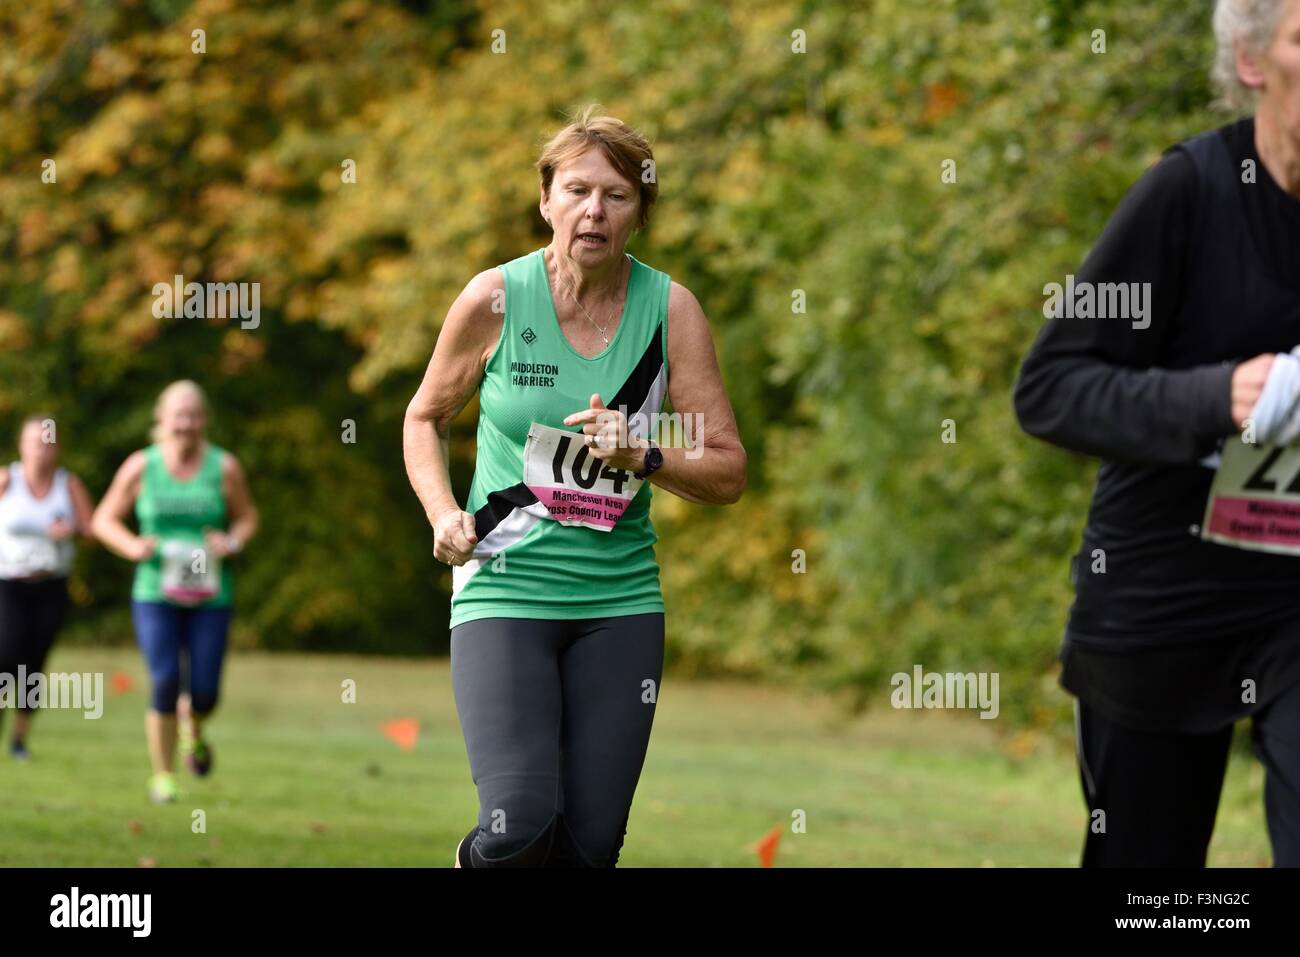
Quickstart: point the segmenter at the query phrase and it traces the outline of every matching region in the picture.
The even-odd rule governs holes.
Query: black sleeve
[[[1235,365],[1217,362],[1176,370],[1161,368],[1162,345],[1171,338],[1181,310],[1198,189],[1196,168],[1186,151],[1176,148],[1166,153],[1126,194],[1075,278],[1077,283],[1151,282],[1149,328],[1137,329],[1130,320],[1115,318],[1049,318],[1024,362],[1014,389],[1014,408],[1022,428],[1030,434],[1070,450],[1123,462],[1179,464],[1195,462],[1212,450],[1218,439],[1237,431],[1231,416],[1231,378]]]

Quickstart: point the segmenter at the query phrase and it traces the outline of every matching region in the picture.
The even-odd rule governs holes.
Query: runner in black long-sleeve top
[[[1275,865],[1300,865],[1300,516],[1300,493],[1284,491],[1300,468],[1300,452],[1244,443],[1241,431],[1273,366],[1273,356],[1300,346],[1300,0],[1278,0],[1279,27],[1270,46],[1243,59],[1239,76],[1258,90],[1256,115],[1172,147],[1129,191],[1073,281],[1076,290],[1105,283],[1150,283],[1145,316],[1049,319],[1023,365],[1014,395],[1016,414],[1026,432],[1067,449],[1104,459],[1073,571],[1077,592],[1061,650],[1063,686],[1076,695],[1081,777],[1090,812],[1084,865],[1203,865],[1212,831],[1234,719],[1251,714],[1256,750],[1267,766],[1266,803]]]

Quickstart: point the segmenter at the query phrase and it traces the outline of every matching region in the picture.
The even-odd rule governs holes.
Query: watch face
[[[647,454],[646,461],[646,467],[655,469],[659,468],[662,464],[663,457],[659,447],[652,447]]]

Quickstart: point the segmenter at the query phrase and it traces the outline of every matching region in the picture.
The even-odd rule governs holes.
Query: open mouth
[[[604,245],[607,240],[601,234],[593,233],[582,233],[577,236],[578,240],[585,245],[594,247]]]

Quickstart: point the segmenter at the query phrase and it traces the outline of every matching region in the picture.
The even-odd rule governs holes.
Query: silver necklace
[[[598,332],[606,346],[610,345],[610,340],[606,333],[614,314],[614,309],[618,309],[618,305],[611,309],[610,315],[607,320],[606,324],[603,328],[596,323],[575,295],[570,292],[570,296],[582,311],[588,320]],[[557,261],[557,273],[556,284],[560,285],[559,274],[559,266]]]

